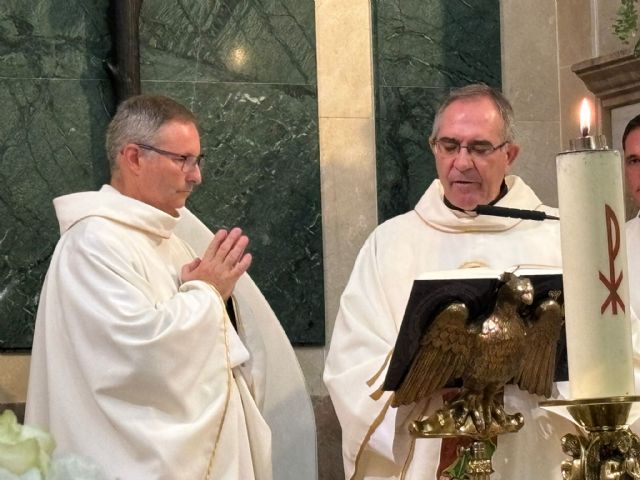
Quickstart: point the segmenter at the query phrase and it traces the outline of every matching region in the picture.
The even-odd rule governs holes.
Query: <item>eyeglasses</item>
[[[192,170],[197,166],[202,169],[204,165],[204,155],[192,156],[183,155],[160,149],[149,145],[136,143],[139,148],[157,153],[158,154],[168,157],[177,162],[182,164],[181,168],[184,173]]]
[[[438,152],[440,154],[444,156],[452,156],[458,154],[461,148],[465,148],[470,155],[480,158],[489,156],[494,152],[510,142],[506,141],[494,147],[489,141],[477,141],[471,142],[466,145],[461,145],[458,141],[446,138],[432,140],[431,144]]]

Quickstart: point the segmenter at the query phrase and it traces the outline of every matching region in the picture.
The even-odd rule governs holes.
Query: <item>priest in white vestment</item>
[[[635,365],[640,365],[640,359],[636,352],[640,351],[640,333],[637,328],[637,319],[640,312],[640,219],[637,215],[626,223],[626,237],[629,284]],[[627,191],[633,200],[636,208],[640,208],[640,114],[628,122],[623,133],[622,141],[626,182]],[[640,377],[638,373],[640,369],[636,368],[636,392],[640,392]]]
[[[121,103],[107,133],[107,150],[112,172],[111,183],[98,191],[72,194],[54,200],[61,233],[42,291],[37,315],[26,409],[26,422],[50,430],[58,445],[57,452],[86,455],[101,465],[109,478],[142,480],[211,479],[272,480],[272,433],[268,420],[280,434],[294,403],[304,426],[288,426],[292,438],[299,442],[313,429],[312,411],[293,352],[266,301],[246,273],[252,256],[244,252],[249,240],[238,228],[213,234],[184,207],[188,195],[202,181],[200,143],[196,119],[187,108],[164,96],[138,96]],[[304,438],[313,451],[300,447],[299,458],[288,463],[296,476],[315,478],[315,437]],[[269,376],[274,364],[287,370],[292,382],[275,384]],[[270,346],[278,349],[277,355],[291,363],[285,366],[269,355]],[[280,466],[287,463],[278,449]]]
[[[433,182],[413,210],[383,223],[368,238],[358,256],[350,279],[342,297],[323,376],[342,427],[343,456],[346,479],[384,479],[433,480],[448,465],[439,439],[413,439],[408,432],[408,422],[434,412],[443,403],[440,394],[418,404],[397,408],[389,407],[390,392],[376,395],[384,379],[414,280],[424,273],[480,266],[498,270],[511,268],[516,265],[561,268],[559,222],[526,220],[476,215],[473,211],[477,205],[493,203],[498,206],[541,211],[554,214],[519,177],[505,175],[518,154],[518,147],[514,143],[513,114],[507,99],[487,86],[474,85],[452,92],[436,116],[430,143],[435,156],[439,179]],[[569,422],[537,407],[539,398],[510,385],[505,388],[505,411],[522,412],[525,426],[517,433],[500,436],[493,460],[495,480],[536,480],[560,477],[560,464],[565,457],[560,446],[561,436],[574,430]]]

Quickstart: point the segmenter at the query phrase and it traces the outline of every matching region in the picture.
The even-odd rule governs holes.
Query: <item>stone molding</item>
[[[602,108],[609,110],[631,104],[640,102],[640,58],[636,57],[631,49],[625,49],[611,54],[598,57],[574,64],[572,70],[585,84],[590,91],[600,100]]]

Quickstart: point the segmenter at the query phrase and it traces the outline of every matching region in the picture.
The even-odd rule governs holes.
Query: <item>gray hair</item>
[[[515,127],[515,121],[513,109],[507,98],[499,91],[484,84],[471,84],[451,91],[438,110],[435,116],[431,135],[428,140],[432,142],[436,139],[438,131],[440,127],[441,119],[444,110],[455,101],[468,99],[476,97],[486,97],[493,101],[503,121],[503,140],[510,143],[514,141],[516,136]]]
[[[176,121],[193,124],[197,127],[197,121],[193,113],[183,105],[168,97],[159,95],[138,95],[127,99],[118,106],[116,113],[109,124],[106,135],[106,151],[111,171],[117,170],[117,158],[120,151],[129,143],[152,144],[159,129],[166,123],[170,121]]]

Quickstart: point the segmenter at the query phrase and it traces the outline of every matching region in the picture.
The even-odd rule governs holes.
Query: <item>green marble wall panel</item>
[[[191,206],[213,227],[241,225],[252,239],[250,250],[256,253],[250,272],[281,319],[286,322],[289,335],[300,343],[321,344],[324,339],[324,311],[321,213],[316,91],[314,87],[299,85],[198,84],[194,109],[202,120],[203,135],[211,168],[206,171],[207,187],[199,189]]]
[[[297,344],[322,344],[324,340],[322,249],[314,32],[314,4],[311,0],[186,2],[144,0],[141,21],[141,55],[143,91],[169,94],[190,106],[201,120],[202,140],[209,161],[204,184],[193,197],[190,206],[213,228],[240,224],[249,233],[254,261],[250,272],[277,313],[292,341]],[[0,350],[22,349],[30,346],[39,293],[59,232],[50,200],[59,195],[96,188],[109,179],[104,151],[104,132],[115,104],[104,67],[111,48],[108,25],[108,0],[3,0],[0,9],[0,107],[4,113],[0,128],[0,328]]]
[[[290,84],[316,84],[314,2],[310,0],[277,0],[249,1],[227,0],[212,2],[205,0],[195,0],[191,2],[169,2],[165,0],[144,0],[141,21],[141,42],[143,46],[142,65],[142,77],[146,79],[239,82],[279,83]]]
[[[376,146],[379,220],[383,221],[413,208],[428,185],[437,175],[428,143],[435,111],[450,89],[472,83],[483,82],[497,87],[501,85],[500,10],[499,0],[380,0],[373,3],[374,49],[374,61],[376,88]]]
[[[0,349],[29,348],[39,293],[53,249],[58,238],[58,228],[51,201],[54,197],[75,191],[91,189],[105,180],[107,173],[101,141],[109,117],[104,102],[110,103],[110,86],[103,81],[38,80],[29,82],[15,79],[0,79],[0,103],[3,113],[3,120],[0,124],[0,136],[3,140],[0,146]]]
[[[0,0],[0,78],[59,78],[82,79],[107,78],[102,62],[107,56],[111,47],[107,22],[107,12],[108,0]]]

